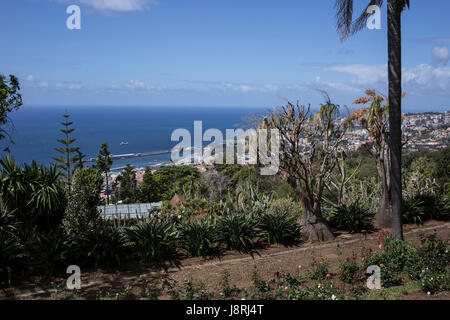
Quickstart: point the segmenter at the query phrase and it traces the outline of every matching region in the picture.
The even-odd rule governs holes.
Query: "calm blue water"
[[[60,132],[62,117],[66,110],[71,116],[75,130],[72,136],[78,140],[73,144],[79,146],[87,158],[96,157],[101,143],[107,141],[111,154],[120,154],[146,152],[171,149],[177,142],[170,141],[172,131],[177,128],[185,128],[193,132],[194,120],[203,120],[203,131],[210,128],[219,128],[225,136],[225,129],[231,129],[248,124],[244,119],[252,113],[265,113],[265,108],[207,107],[63,107],[51,107],[23,106],[19,111],[15,111],[11,116],[15,127],[13,137],[15,144],[10,146],[11,153],[19,163],[29,162],[33,160],[46,164],[53,162],[51,157],[59,155],[53,150],[58,144],[55,139],[63,137]],[[136,167],[142,167],[148,164],[155,164],[169,161],[170,154],[141,158],[135,158],[115,161],[112,167],[119,167],[129,163]],[[128,142],[128,145],[120,145],[121,141]],[[1,149],[5,148],[5,142],[1,142]]]

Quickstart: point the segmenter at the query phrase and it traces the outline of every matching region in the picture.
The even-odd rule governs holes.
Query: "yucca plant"
[[[230,249],[241,251],[248,251],[254,248],[255,244],[255,241],[260,235],[256,229],[258,225],[258,219],[255,215],[243,213],[232,212],[222,216],[218,222],[217,231],[220,241],[226,243],[227,247]]]
[[[421,224],[426,217],[423,206],[424,204],[422,200],[417,198],[411,197],[407,197],[402,199],[402,219],[404,223],[410,223]]]
[[[8,236],[6,237],[2,235],[0,238],[0,283],[3,281],[7,281],[9,285],[10,285],[13,278],[23,273],[27,264],[28,260],[28,255],[25,250],[23,246],[17,237],[13,236]]]
[[[25,265],[25,260],[27,256],[23,246],[16,235],[18,223],[14,215],[15,210],[11,211],[0,196],[0,281],[7,280],[10,285],[13,276],[22,270]]]
[[[34,233],[33,236],[26,245],[27,250],[31,256],[31,266],[34,272],[47,277],[53,275],[57,272],[62,272],[68,266],[67,261],[70,250],[68,241],[64,233],[60,231],[55,231],[45,234]]]
[[[10,210],[6,204],[1,196],[0,197],[0,234],[5,236],[7,235],[11,236],[15,234],[17,230],[18,222],[14,215],[15,210]]]
[[[184,219],[181,223],[178,228],[181,247],[187,251],[189,255],[193,257],[206,256],[211,253],[212,248],[217,239],[216,232],[216,217],[212,216],[203,216],[201,217],[192,217],[189,219]]]
[[[78,255],[82,260],[84,265],[90,266],[96,268],[109,268],[123,265],[127,260],[129,253],[129,248],[127,245],[127,241],[125,232],[123,228],[117,228],[102,222],[93,229],[89,231],[78,241]]]
[[[147,221],[141,222],[130,228],[126,229],[127,236],[128,240],[141,260],[147,262],[160,262],[171,258],[176,252],[176,241],[178,237],[178,233],[173,222],[166,220],[161,220],[157,218],[152,218]]]
[[[262,235],[267,239],[270,244],[275,244],[291,245],[297,243],[300,239],[300,232],[301,228],[299,224],[296,222],[296,218],[292,215],[288,213],[284,212],[279,212],[272,214],[266,214],[261,217],[260,222],[260,227],[262,230]]]
[[[0,177],[0,194],[8,207],[16,210],[15,215],[21,223],[21,226],[31,237],[33,229],[37,226],[43,231],[49,231],[57,227],[61,221],[65,206],[65,200],[64,187],[60,180],[60,174],[55,165],[47,167],[39,165],[34,161],[21,167],[13,158],[12,159],[9,155],[0,159],[1,172]]]
[[[357,201],[354,201],[348,204],[342,204],[336,207],[330,219],[330,225],[336,229],[351,232],[351,233],[360,232],[364,230],[369,230],[373,229],[372,221],[374,216],[371,212]]]

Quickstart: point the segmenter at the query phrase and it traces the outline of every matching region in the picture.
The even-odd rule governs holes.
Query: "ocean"
[[[75,130],[72,135],[76,140],[74,145],[80,148],[87,158],[96,158],[102,142],[107,142],[110,151],[113,155],[169,150],[179,142],[171,142],[171,133],[178,128],[184,128],[190,131],[193,139],[193,133],[194,121],[203,121],[203,132],[210,128],[216,128],[222,131],[225,137],[225,129],[233,129],[248,125],[247,119],[252,113],[263,114],[267,112],[266,108],[232,107],[89,107],[84,106],[62,107],[23,106],[17,111],[13,111],[10,116],[14,124],[13,139],[15,144],[10,145],[11,155],[20,163],[28,163],[33,160],[47,165],[54,162],[50,157],[60,155],[53,149],[60,145],[55,139],[63,138],[63,134],[59,131],[62,127],[63,115],[66,111],[71,115],[70,119],[73,123]],[[153,156],[115,160],[112,167],[116,169],[125,166],[128,162],[137,169],[149,165],[156,166],[170,163],[170,154],[162,154]],[[0,144],[1,150],[7,145],[4,139]]]

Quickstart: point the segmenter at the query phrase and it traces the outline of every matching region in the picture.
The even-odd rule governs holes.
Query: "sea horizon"
[[[175,129],[184,128],[193,133],[194,121],[203,121],[203,131],[214,127],[225,133],[225,130],[249,126],[246,118],[254,114],[263,114],[270,108],[258,107],[207,107],[175,106],[171,107],[145,106],[73,106],[69,107],[47,106],[22,106],[22,107],[11,116],[14,126],[12,137],[15,143],[8,145],[7,141],[3,141],[1,145],[2,149],[8,146],[15,160],[20,164],[29,163],[33,160],[46,165],[54,162],[51,156],[59,156],[54,148],[59,146],[58,140],[64,135],[58,130],[62,129],[63,114],[68,113],[75,129],[72,135],[76,140],[73,145],[79,147],[82,153],[86,155],[85,159],[96,158],[101,142],[107,142],[111,154],[115,155],[169,150],[179,142],[171,140],[171,134]],[[120,168],[129,163],[136,168],[141,168],[147,166],[158,166],[171,164],[170,153],[149,156],[114,160],[112,169]]]

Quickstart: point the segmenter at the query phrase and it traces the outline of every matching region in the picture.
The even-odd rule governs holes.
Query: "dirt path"
[[[304,270],[310,263],[313,257],[324,257],[328,259],[331,270],[337,269],[340,258],[350,256],[354,253],[359,255],[363,249],[377,249],[376,232],[366,236],[359,234],[355,235],[343,234],[339,236],[333,242],[317,244],[303,244],[297,247],[287,248],[280,246],[272,246],[253,255],[229,252],[223,257],[207,261],[197,258],[186,259],[182,261],[180,266],[168,268],[167,270],[155,270],[142,265],[130,267],[127,271],[119,271],[111,273],[103,272],[93,272],[82,276],[82,292],[96,292],[100,289],[121,289],[129,287],[131,291],[138,300],[141,295],[142,283],[151,283],[162,276],[182,282],[187,276],[204,282],[209,290],[219,289],[224,271],[228,270],[230,274],[230,283],[241,287],[251,285],[251,275],[255,266],[260,274],[266,278],[270,278],[281,269],[287,272],[294,273],[298,271],[298,266],[302,265]],[[24,284],[17,288],[13,288],[0,290],[0,299],[43,299],[60,298],[60,294],[55,294],[54,288],[65,283],[65,278],[48,283],[35,283]],[[420,238],[426,235],[436,234],[445,239],[450,236],[450,222],[445,223],[434,221],[430,221],[420,227],[414,226],[405,226],[405,239],[412,242],[417,246],[420,242]],[[168,298],[164,296],[160,298]]]

